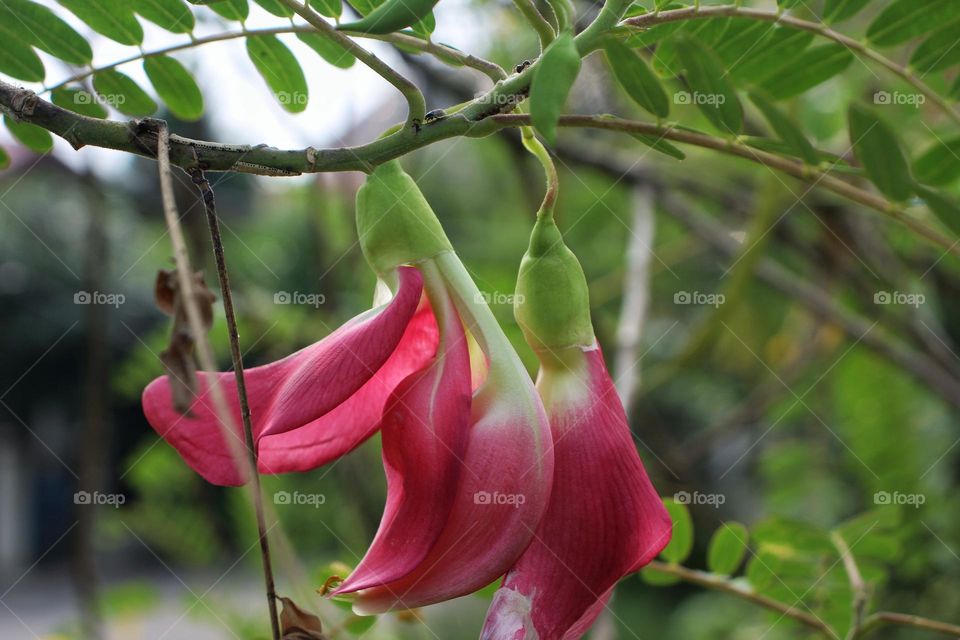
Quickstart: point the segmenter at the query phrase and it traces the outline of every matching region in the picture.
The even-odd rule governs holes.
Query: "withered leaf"
[[[187,414],[197,392],[196,366],[193,357],[193,350],[196,338],[191,329],[188,319],[185,301],[181,293],[176,271],[159,270],[155,285],[155,298],[158,309],[174,318],[168,347],[159,355],[169,377],[174,407],[180,414]],[[204,331],[208,331],[213,324],[213,303],[217,298],[205,284],[202,272],[195,272],[191,284],[193,295]]]
[[[282,604],[280,619],[283,640],[328,640],[322,632],[322,623],[318,617],[303,610],[290,599],[285,597],[278,597]]]

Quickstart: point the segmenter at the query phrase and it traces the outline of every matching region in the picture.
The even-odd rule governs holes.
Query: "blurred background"
[[[853,597],[841,562],[821,541],[838,526],[861,532],[853,551],[870,583],[872,606],[951,620],[960,609],[960,515],[957,410],[960,405],[960,263],[878,216],[758,165],[691,148],[682,162],[621,134],[563,131],[555,155],[562,172],[558,220],[588,276],[595,327],[624,400],[641,455],[660,494],[689,505],[693,550],[683,565],[703,569],[711,536],[726,521],[746,523],[752,536],[743,579],[772,597],[842,623]],[[171,324],[152,302],[157,270],[173,268],[153,162],[95,149],[73,150],[59,139],[53,153],[37,157],[4,138],[14,161],[0,181],[0,638],[82,638],[82,612],[99,606],[110,638],[263,638],[268,636],[253,518],[242,492],[202,482],[148,426],[139,407],[140,390],[157,375]],[[275,360],[314,341],[371,304],[374,280],[356,244],[352,201],[363,176],[349,173],[290,178],[213,174],[247,367]],[[542,190],[542,169],[522,151],[516,130],[494,136],[437,143],[404,159],[532,373],[536,364],[512,317],[510,294]],[[198,139],[304,147],[363,143],[403,117],[403,104],[362,65],[336,70],[296,49],[310,82],[312,105],[298,117],[282,114],[234,40],[206,46],[180,58],[196,72],[209,107],[199,123],[170,122],[172,131]],[[335,563],[356,564],[376,529],[386,491],[376,436],[349,457],[313,472],[265,479],[265,495],[314,495],[311,504],[272,504],[286,540],[277,552],[279,592],[320,588]],[[812,637],[800,624],[726,594],[650,573],[625,579],[592,638],[777,639]],[[511,67],[538,53],[536,40],[509,2],[443,0],[434,37]],[[491,595],[489,591],[410,614],[357,619],[330,603],[309,602],[339,638],[475,638]],[[850,99],[898,89],[856,62],[843,74],[790,104],[820,148],[850,155],[843,111]],[[373,45],[420,84],[432,109],[457,104],[490,85],[481,76]],[[634,105],[609,82],[601,58],[588,58],[567,111],[636,115]],[[178,173],[178,199],[195,266],[204,265],[211,288],[217,283],[201,204],[186,175]],[[885,113],[907,141],[938,125],[938,115],[915,105],[889,105]],[[231,362],[220,303],[211,337],[224,370]],[[100,64],[123,57],[103,38],[90,36]],[[176,38],[147,26],[147,50]],[[211,34],[226,28],[212,12],[200,26]],[[926,638],[921,632],[883,630],[883,638]],[[679,106],[687,122],[699,119],[694,106]],[[251,26],[270,17],[252,5]],[[748,113],[748,129],[761,130],[757,115]]]

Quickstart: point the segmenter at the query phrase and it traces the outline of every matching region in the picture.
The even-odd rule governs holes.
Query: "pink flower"
[[[424,281],[418,269],[400,268],[398,294],[388,303],[354,318],[322,340],[279,361],[244,371],[261,474],[314,469],[351,451],[377,430],[387,398],[401,380],[426,365],[434,356],[439,333],[429,305],[420,301]],[[210,385],[217,380],[231,405],[237,442],[243,443],[235,380],[233,373],[198,373],[200,390],[187,415],[181,415],[173,406],[168,377],[156,378],[143,392],[142,403],[148,422],[168,442],[175,447],[189,465],[212,484],[234,486],[246,483],[244,468],[235,461],[210,397]]]
[[[550,504],[531,544],[506,577],[491,606],[481,639],[485,640],[571,640],[581,637],[603,608],[614,585],[625,575],[636,571],[654,558],[670,540],[671,522],[639,459],[621,404],[605,366],[599,347],[580,351],[582,357],[573,370],[543,368],[537,384],[548,415],[554,442],[555,470]]]
[[[592,329],[586,280],[578,261],[565,245],[552,217],[539,215],[518,277],[515,314],[528,343],[533,347],[542,364],[536,386],[548,416],[553,439],[554,475],[549,505],[529,547],[510,570],[495,595],[481,635],[481,640],[574,640],[581,637],[603,609],[617,581],[651,561],[670,541],[671,520],[642,467],[621,402],[609,375]]]

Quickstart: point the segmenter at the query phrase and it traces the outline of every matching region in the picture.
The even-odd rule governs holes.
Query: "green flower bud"
[[[398,161],[394,160],[378,166],[369,176],[357,193],[356,212],[359,240],[364,255],[375,272],[382,275],[390,272],[400,265],[416,263],[433,257],[445,251],[451,251],[452,247],[434,213],[413,179],[403,170]]]
[[[514,313],[527,341],[542,360],[550,353],[557,353],[567,348],[592,346],[595,341],[590,315],[588,287],[584,274],[577,258],[564,243],[561,233],[552,219],[543,216],[537,220],[532,232],[528,249],[522,260],[517,282]]]

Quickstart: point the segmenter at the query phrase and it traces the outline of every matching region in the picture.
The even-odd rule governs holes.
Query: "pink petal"
[[[425,366],[434,358],[439,338],[439,331],[431,309],[425,300],[409,323],[399,344],[385,364],[355,393],[334,409],[306,425],[280,434],[263,436],[259,441],[258,465],[260,473],[269,474],[309,471],[330,462],[359,446],[377,430],[390,395],[402,380]]]
[[[530,402],[533,385],[525,379],[516,381],[515,387],[496,389],[487,385],[473,400],[474,422],[470,428],[466,452],[453,506],[444,529],[429,553],[412,572],[398,580],[359,592],[354,604],[355,611],[365,614],[423,606],[471,593],[491,583],[508,569],[527,546],[546,506],[553,469],[553,461],[549,431],[539,402]]]
[[[400,268],[400,285],[398,293],[389,304],[356,317],[324,339],[279,361],[244,371],[256,440],[268,433],[280,433],[308,424],[334,409],[367,383],[394,352],[417,308],[422,289],[422,276],[415,268]],[[246,482],[245,472],[235,462],[216,414],[210,394],[211,383],[215,380],[222,386],[233,413],[238,442],[242,444],[239,409],[233,373],[199,373],[199,394],[187,416],[182,416],[173,408],[169,383],[166,376],[154,380],[144,391],[142,401],[147,420],[161,436],[177,449],[191,467],[211,483],[232,486]],[[358,430],[366,430],[368,425],[357,425]]]
[[[618,580],[652,560],[670,540],[671,521],[646,474],[635,447],[623,410],[598,348],[585,351],[583,366],[574,373],[543,370],[538,386],[544,399],[554,438],[555,470],[551,501],[532,543],[508,574],[492,605],[482,635],[482,640],[521,640],[532,636],[544,640],[572,640],[582,636],[602,610],[603,603]],[[531,624],[537,635],[525,635]],[[582,383],[572,378],[573,374],[582,378]]]
[[[442,532],[454,498],[469,426],[471,402],[471,374],[469,353],[463,326],[452,302],[446,295],[434,295],[442,299],[432,301],[438,317],[442,318],[441,345],[436,359],[427,367],[404,380],[393,393],[382,423],[383,455],[388,487],[387,502],[378,532],[364,558],[337,592],[351,592],[398,579],[411,571],[421,562]]]

